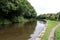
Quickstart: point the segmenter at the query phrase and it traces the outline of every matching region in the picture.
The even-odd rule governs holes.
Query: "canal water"
[[[0,40],[35,40],[35,39],[38,35],[43,29],[45,27],[45,23],[42,21],[34,21],[36,22],[31,22],[21,23],[17,23],[6,25],[0,25]]]

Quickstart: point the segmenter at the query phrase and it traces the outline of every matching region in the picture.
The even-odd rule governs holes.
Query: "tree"
[[[36,17],[36,13],[34,9],[31,5],[27,0],[0,0],[0,18],[7,19],[11,20],[12,19],[15,17],[22,16],[27,18],[30,17],[28,18]]]
[[[60,12],[58,12],[57,15],[57,19],[60,20]]]

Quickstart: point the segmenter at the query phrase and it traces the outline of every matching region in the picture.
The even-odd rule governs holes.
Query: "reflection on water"
[[[41,30],[41,28],[42,30],[44,26],[42,25],[44,24],[39,21],[35,22],[31,22],[23,23],[18,23],[7,25],[0,25],[0,40],[26,40],[31,39],[29,40],[34,40],[35,38]],[[31,38],[30,39],[30,37],[31,37]]]
[[[26,23],[19,23],[8,25],[0,25],[0,40],[27,40],[30,36],[30,34],[32,34],[36,26],[36,22],[28,22]]]
[[[42,22],[38,21],[37,20],[37,24],[33,34],[31,34],[31,38],[28,40],[35,40],[35,39],[38,35],[43,29],[45,26],[45,24],[41,21]]]

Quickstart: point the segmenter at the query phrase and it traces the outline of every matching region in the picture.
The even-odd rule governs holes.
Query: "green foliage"
[[[58,20],[60,20],[60,12],[58,12],[57,15]]]
[[[55,36],[54,40],[60,40],[60,25],[55,32]]]
[[[45,14],[41,14],[43,15],[40,15],[36,18],[39,19],[46,19],[47,17],[47,15]]]
[[[5,19],[12,21],[13,21],[13,19],[17,20],[19,16],[22,16],[27,19],[34,18],[36,18],[36,13],[34,9],[27,0],[0,0],[0,18]],[[15,19],[15,17],[16,17],[16,18]]]
[[[20,16],[20,13],[21,15],[23,11],[21,10],[23,10],[21,4],[20,6],[20,1],[18,0],[0,0],[0,6],[1,4],[0,9],[0,14],[1,16],[0,17],[8,19],[10,19],[16,16]]]
[[[60,12],[56,13],[58,14],[52,14],[54,13],[48,14],[50,13],[46,14],[43,14],[38,16],[37,18],[40,19],[45,19],[56,20],[60,20]]]

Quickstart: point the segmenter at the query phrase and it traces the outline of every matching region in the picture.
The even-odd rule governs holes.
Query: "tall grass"
[[[55,32],[54,36],[55,34],[55,36],[54,40],[60,40],[60,25]]]

